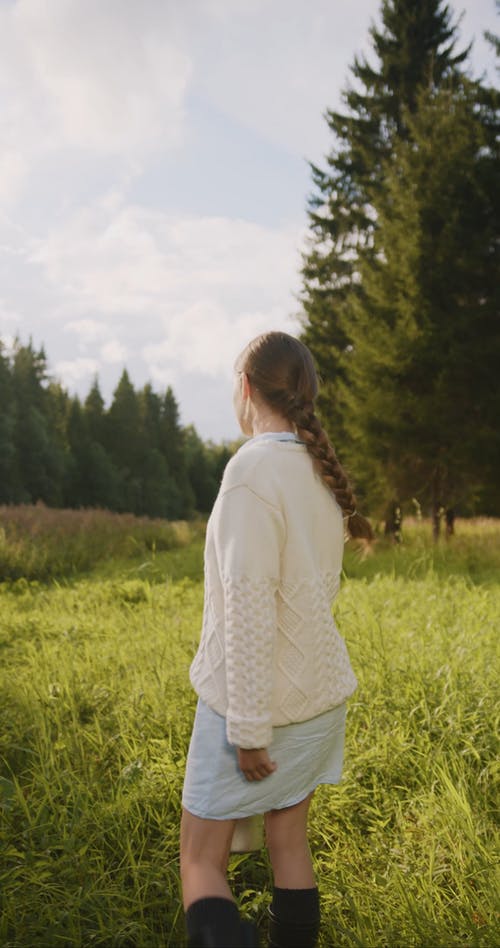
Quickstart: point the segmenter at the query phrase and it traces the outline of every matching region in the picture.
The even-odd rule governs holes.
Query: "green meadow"
[[[203,525],[172,524],[107,515],[0,509],[0,775],[0,945],[14,948],[33,946],[184,946],[178,867],[178,830],[183,772],[195,702],[187,672],[198,641],[202,607]],[[319,788],[312,806],[311,842],[323,904],[321,947],[486,948],[500,944],[498,850],[495,810],[498,803],[498,635],[500,624],[500,522],[458,520],[454,539],[432,546],[429,524],[407,523],[401,547],[377,540],[371,548],[347,548],[344,583],[334,609],[360,682],[350,702],[344,780],[338,788]],[[230,877],[242,911],[259,922],[264,946],[265,914],[270,895],[268,859],[265,852],[231,857]]]

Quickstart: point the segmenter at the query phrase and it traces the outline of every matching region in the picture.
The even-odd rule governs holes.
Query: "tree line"
[[[312,166],[313,189],[308,210],[312,239],[303,263],[303,338],[313,351],[324,382],[320,402],[322,417],[371,512],[413,503],[433,509],[437,531],[442,508],[500,515],[500,388],[499,251],[500,187],[498,90],[469,76],[469,47],[459,49],[458,30],[448,6],[439,0],[382,0],[379,26],[371,26],[369,54],[354,59],[340,109],[326,114],[333,141],[324,167]],[[498,37],[486,35],[498,53]]]
[[[126,370],[121,376],[110,405],[106,407],[96,378],[83,402],[50,378],[45,350],[17,340],[10,351],[0,342],[0,504],[14,504],[43,502],[52,507],[102,507],[114,511],[172,519],[181,519],[210,511],[217,492],[224,467],[232,452],[229,446],[203,442],[193,426],[184,427],[180,424],[178,404],[171,388],[159,395],[149,384],[136,391]]]

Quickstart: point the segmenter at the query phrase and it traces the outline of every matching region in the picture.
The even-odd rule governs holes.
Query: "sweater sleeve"
[[[273,653],[277,627],[276,593],[280,574],[280,558],[284,535],[284,520],[280,511],[246,486],[238,486],[229,490],[221,497],[215,526],[215,539],[218,561],[224,592],[224,607],[226,678],[228,702],[226,718],[227,736],[230,743],[243,748],[261,748],[269,746],[272,736]]]

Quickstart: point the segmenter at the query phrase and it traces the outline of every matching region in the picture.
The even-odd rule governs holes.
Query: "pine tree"
[[[500,332],[498,324],[500,274],[498,230],[500,184],[496,95],[466,80],[458,88],[420,93],[417,110],[405,117],[410,135],[399,143],[385,166],[384,187],[377,203],[378,223],[373,255],[361,261],[361,289],[351,307],[349,326],[352,347],[345,357],[346,382],[340,388],[346,425],[358,447],[350,459],[374,504],[391,495],[430,503],[436,516],[442,505],[471,509],[489,494],[490,513],[500,513],[497,473],[500,462],[498,365],[500,361]]]
[[[64,501],[66,507],[84,507],[91,506],[88,489],[87,463],[90,445],[84,413],[79,398],[75,397],[69,401],[66,422],[66,434],[69,451],[69,456],[66,473],[64,493]]]
[[[106,430],[105,407],[104,400],[101,393],[97,377],[95,377],[92,386],[85,400],[83,408],[85,418],[86,430],[91,441],[99,444],[104,445],[106,438]]]
[[[142,462],[144,455],[144,441],[142,427],[140,401],[125,369],[113,394],[113,400],[107,414],[106,435],[106,449],[117,472],[120,486],[118,490],[118,509],[138,513],[142,512],[144,500],[142,489]]]
[[[35,351],[32,342],[23,347],[17,339],[14,346],[11,374],[15,408],[14,421],[15,467],[15,502],[34,502],[41,500],[50,505],[61,503],[65,461],[63,449],[51,413],[48,368],[44,350]]]
[[[409,121],[416,108],[420,88],[436,89],[449,82],[466,60],[468,50],[455,52],[456,28],[453,24],[449,7],[440,0],[383,0],[381,8],[382,29],[372,26],[370,33],[377,64],[373,67],[366,58],[356,58],[351,69],[352,80],[343,93],[344,112],[328,110],[326,118],[334,139],[334,146],[327,159],[327,170],[311,165],[315,191],[309,202],[309,218],[312,235],[310,251],[304,258],[303,273],[304,340],[314,354],[323,382],[319,403],[322,416],[335,440],[346,435],[338,397],[337,380],[345,377],[344,356],[350,346],[349,313],[352,299],[359,291],[360,260],[371,254],[377,225],[377,205],[384,174],[383,166],[396,142],[410,135]]]
[[[110,456],[108,448],[108,421],[103,397],[96,377],[84,402],[83,411],[86,444],[84,464],[85,476],[85,490],[86,504],[91,507],[102,507],[114,510],[123,509],[123,480],[120,476]]]
[[[157,393],[153,391],[151,384],[147,383],[139,393],[139,400],[142,430],[143,430],[144,439],[148,449],[159,449],[160,441],[160,434],[162,410],[162,402],[161,398]]]
[[[168,387],[161,401],[160,436],[159,448],[166,462],[168,471],[178,491],[178,504],[175,515],[177,517],[190,517],[195,509],[195,497],[187,474],[184,433],[180,423],[179,407],[172,388]]]
[[[67,416],[70,399],[67,393],[59,382],[51,379],[44,390],[43,412],[48,431],[51,452],[50,473],[52,481],[51,493],[44,498],[48,504],[61,506],[64,502],[65,483],[67,478],[67,471],[71,463],[71,454],[67,436]]]
[[[217,493],[218,487],[213,454],[211,454],[192,425],[185,429],[185,442],[187,475],[194,494],[196,510],[202,513],[210,513]]]
[[[105,508],[113,511],[122,510],[122,481],[105,448],[99,442],[90,441],[86,458],[86,488],[87,506]]]
[[[177,470],[183,462],[183,451],[182,447],[183,435],[179,422],[177,403],[172,391],[168,391],[165,402],[148,383],[139,394],[144,447],[144,455],[142,467],[142,477],[143,513],[150,516],[163,517],[175,520],[184,515],[184,506],[183,491],[169,466],[169,461]],[[167,453],[162,453],[162,443],[168,445]]]
[[[487,31],[483,34],[495,51],[497,58],[500,57],[500,36],[491,32],[492,31]],[[500,14],[500,0],[495,0],[496,9],[498,14]],[[500,69],[497,65],[497,71]]]

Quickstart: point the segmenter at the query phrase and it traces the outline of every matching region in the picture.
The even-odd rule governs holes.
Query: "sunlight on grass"
[[[191,544],[144,558],[99,563],[91,576],[66,584],[44,585],[22,579],[0,585],[1,715],[0,742],[0,944],[7,946],[57,945],[182,946],[185,938],[178,877],[178,827],[182,781],[195,700],[188,682],[188,668],[198,640],[202,612],[201,538]],[[500,526],[490,521],[475,526],[462,524],[452,545],[435,550],[419,528],[402,549],[380,543],[367,557],[348,551],[345,582],[334,609],[359,677],[359,688],[349,704],[345,776],[339,788],[320,788],[312,806],[311,839],[324,908],[321,945],[488,948],[498,943],[498,878],[495,874],[495,783],[497,772],[498,696],[497,673],[500,590],[493,580],[500,548]],[[266,853],[232,858],[230,875],[242,909],[263,925],[270,892]]]

